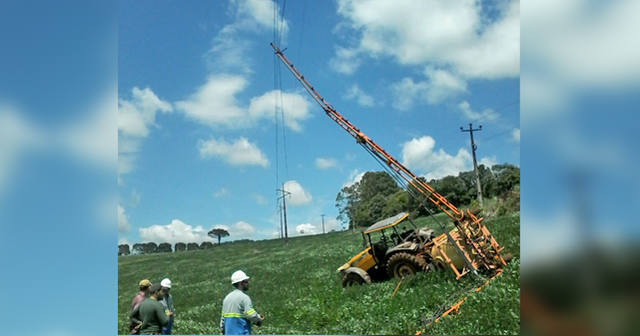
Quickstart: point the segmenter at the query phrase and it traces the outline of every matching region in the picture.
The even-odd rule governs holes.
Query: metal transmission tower
[[[473,133],[475,131],[482,131],[482,124],[477,129],[473,129],[471,122],[469,125],[469,129],[465,129],[462,127],[460,127],[461,132],[469,132],[472,151],[473,163],[477,189],[477,196],[478,202],[481,208],[483,208],[483,201],[481,184],[479,176],[478,167],[477,169],[476,151],[477,147],[474,142]]]
[[[323,235],[325,232],[325,228],[324,219],[325,215],[323,214],[321,215],[322,219],[322,223]]]
[[[283,230],[285,242],[287,242],[288,236],[287,222],[286,211],[286,196],[287,196],[291,195],[292,194],[284,189],[284,184],[283,182],[282,189],[278,189],[276,190],[281,192],[281,196],[277,198],[279,199],[278,200],[282,199],[281,216],[284,220],[284,229],[282,229],[282,225],[280,230]]]

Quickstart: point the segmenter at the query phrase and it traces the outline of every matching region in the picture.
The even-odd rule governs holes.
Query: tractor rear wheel
[[[425,271],[427,268],[427,263],[422,257],[403,252],[401,253],[397,253],[391,256],[387,262],[387,267],[388,273],[390,277],[401,278],[414,275],[420,271]]]

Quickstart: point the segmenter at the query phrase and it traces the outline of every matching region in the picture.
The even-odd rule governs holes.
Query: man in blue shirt
[[[171,285],[171,279],[166,278],[161,281],[161,286],[164,293],[163,299],[159,302],[163,305],[165,313],[169,319],[169,323],[162,327],[162,335],[170,335],[172,329],[174,318],[175,311],[173,305],[173,301],[172,297],[170,293]]]
[[[233,273],[231,277],[231,283],[236,289],[227,295],[223,300],[220,326],[222,335],[247,335],[251,333],[251,324],[254,323],[258,326],[260,326],[265,317],[256,312],[252,305],[250,297],[245,293],[249,288],[249,277],[242,271],[240,270]]]

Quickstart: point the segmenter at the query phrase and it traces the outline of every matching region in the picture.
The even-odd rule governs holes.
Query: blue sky
[[[0,265],[0,290],[4,306],[4,335],[82,335],[88,333],[110,336],[116,330],[117,262],[114,242],[124,238],[137,242],[140,228],[169,224],[175,218],[191,226],[231,225],[243,220],[258,232],[274,230],[275,161],[274,123],[262,118],[242,127],[208,126],[186,116],[175,103],[188,100],[213,74],[228,73],[246,79],[246,86],[234,96],[240,112],[249,108],[252,99],[273,89],[273,57],[268,45],[272,35],[269,27],[239,30],[231,40],[248,48],[224,68],[216,67],[217,56],[209,53],[220,30],[236,21],[236,12],[228,2],[125,2],[81,1],[47,2],[4,1],[0,3],[0,35],[4,43],[0,58]],[[522,77],[509,61],[519,64],[520,56],[507,58],[503,66],[473,68],[454,55],[470,52],[480,62],[480,46],[491,46],[493,57],[508,49],[462,34],[418,34],[430,43],[404,43],[410,36],[397,34],[403,22],[422,30],[451,27],[441,22],[427,27],[415,24],[409,13],[396,13],[371,21],[337,2],[288,2],[285,17],[288,23],[287,55],[338,110],[402,161],[404,143],[430,135],[435,141],[435,149],[454,157],[469,144],[457,128],[468,123],[460,104],[466,100],[473,112],[492,108],[500,117],[493,122],[482,120],[485,129],[477,135],[480,156],[519,164],[519,148],[511,132],[518,127],[518,106],[508,105],[522,97],[522,245],[523,269],[542,257],[555,258],[560,250],[574,249],[584,227],[567,176],[579,172],[587,176],[584,187],[594,239],[618,245],[622,242],[637,243],[639,232],[634,212],[640,201],[636,142],[640,57],[634,34],[639,30],[638,1],[596,2],[527,1],[521,12]],[[290,208],[291,223],[317,225],[320,212],[335,217],[334,194],[355,173],[379,167],[311,103],[307,119],[300,120],[300,133],[287,128],[288,174],[280,157],[280,182],[295,180],[312,195],[311,202]],[[133,87],[148,88],[173,111],[154,113],[146,136],[140,136],[130,172],[117,172],[118,101],[134,101]],[[197,140],[222,139],[231,144],[242,136],[257,147],[269,164],[234,165],[219,155],[201,159]],[[448,17],[431,2],[420,1],[429,9],[399,5],[395,9]],[[395,97],[392,87],[406,78],[405,85],[416,96]],[[407,155],[419,175],[438,169]],[[283,71],[283,91],[299,94],[299,86]],[[116,207],[123,208],[129,231],[117,231]],[[435,104],[419,97],[435,97],[442,86],[455,91]],[[324,170],[316,168],[316,158],[334,158],[338,166]],[[502,7],[484,4],[489,19],[500,17]],[[459,12],[472,14],[464,2],[445,1]],[[375,37],[389,37],[388,49],[376,50]],[[261,195],[268,202],[260,206],[251,194]],[[426,155],[431,163],[446,155]],[[455,36],[468,48],[456,49]],[[446,73],[424,73],[429,66]],[[364,30],[374,38],[363,44]],[[352,89],[355,83],[371,100]],[[477,33],[496,31],[481,25]],[[225,187],[226,197],[213,197]],[[422,46],[416,50],[401,48],[413,45]]]
[[[365,172],[381,168],[311,100],[284,66],[274,66],[274,56],[269,44],[273,39],[274,1],[193,1],[186,3],[136,1],[120,3],[118,50],[119,144],[119,242],[206,240],[206,231],[215,226],[225,226],[234,238],[266,239],[277,236],[279,225],[275,190],[283,184],[292,193],[288,206],[289,234],[321,232],[321,213],[330,229],[343,227],[336,220],[335,197],[340,188]],[[413,6],[391,6],[386,2],[359,3],[350,1],[324,2],[275,2],[282,33],[280,47],[307,79],[339,112],[419,175],[437,178],[472,168],[468,135],[459,131],[460,126],[483,124],[483,130],[476,135],[479,160],[485,163],[519,163],[519,7],[518,2],[479,7],[468,1],[446,6],[419,2]],[[281,73],[284,119],[274,123],[275,99],[281,96],[273,81],[275,72]]]

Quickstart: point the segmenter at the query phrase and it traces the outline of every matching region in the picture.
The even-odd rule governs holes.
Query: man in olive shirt
[[[169,318],[165,313],[163,305],[159,302],[163,297],[163,292],[160,284],[155,284],[151,286],[150,293],[150,297],[141,302],[130,314],[130,318],[136,329],[138,329],[140,334],[160,334],[161,328],[169,322]]]

